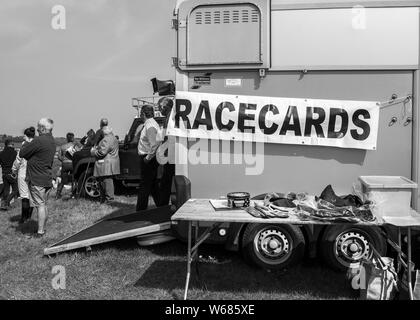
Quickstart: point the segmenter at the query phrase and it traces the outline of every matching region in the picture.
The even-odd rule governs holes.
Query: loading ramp
[[[173,211],[169,205],[162,207],[136,212],[115,217],[111,217],[103,219],[91,226],[80,231],[75,234],[56,243],[44,249],[44,255],[50,255],[81,248],[89,248],[90,246],[114,241],[143,235],[172,229],[171,228],[171,218]]]

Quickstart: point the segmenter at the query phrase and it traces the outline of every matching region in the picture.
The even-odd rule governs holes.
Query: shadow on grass
[[[221,264],[204,262],[198,262],[198,272],[193,263],[189,290],[205,290],[213,293],[220,292],[229,292],[233,293],[246,292],[252,294],[264,292],[268,294],[272,293],[282,297],[289,297],[303,295],[307,295],[322,299],[333,299],[338,297],[355,298],[355,294],[347,285],[343,274],[334,272],[328,269],[317,266],[310,267],[300,266],[281,272],[277,271],[269,272],[251,267],[240,261],[233,259],[233,261]],[[136,287],[159,288],[171,292],[175,299],[182,299],[174,293],[184,289],[186,277],[186,261],[172,261],[156,260],[151,265],[136,283]]]
[[[15,225],[17,226],[13,226],[17,232],[19,232],[25,235],[27,235],[34,234],[38,229],[38,225],[36,221],[33,220],[29,220],[25,222],[26,223]]]
[[[14,215],[16,216],[11,216],[9,219],[9,221],[13,223],[14,222],[18,222],[20,220],[21,216],[22,215]]]

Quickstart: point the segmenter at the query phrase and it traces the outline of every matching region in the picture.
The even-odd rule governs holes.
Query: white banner
[[[168,125],[168,135],[181,137],[260,142],[286,144],[313,145],[372,150],[376,150],[379,116],[379,107],[378,102],[364,101],[331,100],[244,96],[188,92],[177,92],[175,104]]]

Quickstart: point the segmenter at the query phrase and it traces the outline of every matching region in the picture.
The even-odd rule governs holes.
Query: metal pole
[[[398,246],[400,250],[398,252],[398,256],[397,271],[398,273],[401,269],[401,261],[402,257],[401,254],[402,246],[401,233],[401,229],[402,228],[398,227]]]
[[[199,223],[198,220],[194,226],[195,230],[194,245],[197,243],[199,232]],[[198,253],[198,246],[196,249],[197,255]]]
[[[413,84],[412,107],[412,125],[413,123],[412,132],[412,169],[411,167],[412,175],[412,180],[418,183],[419,181],[419,141],[420,137],[419,122],[419,115],[420,101],[419,97],[420,91],[420,70],[415,70],[413,77]],[[415,189],[412,193],[412,206],[416,211],[418,208],[418,200],[419,196],[418,189]]]
[[[187,296],[189,283],[190,279],[191,271],[191,238],[192,234],[191,230],[192,226],[192,221],[188,221],[188,245],[187,264],[187,274],[185,287],[184,296],[184,300],[187,300]]]
[[[407,243],[407,251],[408,260],[407,267],[408,275],[407,275],[409,291],[409,296],[410,300],[413,300],[412,278],[412,266],[411,257],[412,259],[411,252],[411,227],[408,227],[407,230],[407,238],[408,236]]]
[[[201,279],[199,271],[199,256],[198,252],[199,246],[200,244],[198,240],[199,230],[199,222],[197,221],[195,225],[194,223],[194,244],[192,256],[192,258],[193,260],[195,256],[196,257],[195,264],[195,269],[198,280],[201,284]]]

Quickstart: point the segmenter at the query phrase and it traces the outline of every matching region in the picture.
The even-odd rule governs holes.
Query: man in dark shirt
[[[94,146],[100,145],[99,144],[99,143],[104,137],[103,128],[107,126],[108,126],[108,119],[104,118],[103,117],[100,121],[100,129],[97,130],[95,134],[94,141]]]
[[[53,123],[52,119],[43,118],[38,123],[38,129],[39,137],[37,137],[31,142],[23,147],[19,154],[21,158],[27,159],[27,178],[30,196],[31,206],[37,208],[38,218],[38,231],[36,235],[38,237],[44,236],[45,230],[45,225],[48,217],[47,202],[48,194],[52,186],[52,167],[56,149],[55,141],[52,135]]]
[[[74,134],[70,132],[66,134],[67,143],[60,146],[58,153],[58,160],[62,163],[61,168],[61,180],[57,187],[56,198],[61,198],[61,195],[64,185],[70,182],[73,170],[72,156],[70,153],[71,149],[75,147],[76,144],[74,140]],[[73,194],[73,189],[72,192]]]
[[[3,190],[1,210],[7,210],[10,206],[10,202],[18,193],[18,187],[16,178],[12,174],[12,167],[17,155],[17,153],[11,145],[11,141],[6,139],[4,150],[0,154],[0,165],[2,168]],[[13,191],[10,194],[10,189]]]

